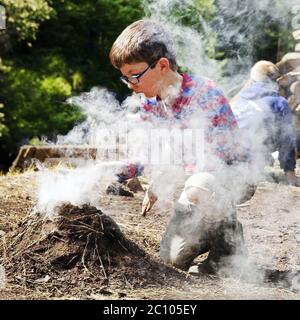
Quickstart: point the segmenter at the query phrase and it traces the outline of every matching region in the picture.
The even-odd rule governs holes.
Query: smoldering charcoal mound
[[[96,290],[108,284],[121,283],[126,287],[128,283],[134,287],[153,285],[164,285],[165,276],[157,278],[156,274],[160,273],[172,277],[178,277],[178,272],[150,258],[137,244],[125,237],[117,223],[112,218],[95,207],[86,204],[79,207],[66,202],[55,208],[56,217],[52,222],[43,215],[37,214],[27,216],[15,229],[8,233],[6,243],[0,253],[4,257],[7,276],[13,280],[11,286],[20,285],[34,291],[47,288],[54,294],[69,294],[75,290],[81,292],[81,295],[90,290]],[[54,291],[58,288],[59,292]]]
[[[8,249],[7,255],[10,255],[10,248],[15,250],[12,259],[16,262],[21,256],[25,256],[28,261],[34,260],[37,268],[44,266],[51,266],[55,268],[69,269],[80,263],[84,265],[88,263],[96,264],[102,267],[108,266],[109,260],[111,264],[115,258],[129,252],[136,254],[141,255],[142,251],[136,246],[125,238],[120,229],[114,220],[97,208],[87,205],[80,207],[75,206],[69,203],[64,203],[55,209],[58,213],[57,218],[53,221],[48,221],[45,217],[38,215],[32,216],[25,220],[16,231],[15,240]]]

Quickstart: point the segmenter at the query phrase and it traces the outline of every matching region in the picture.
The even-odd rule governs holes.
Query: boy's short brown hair
[[[114,67],[120,69],[125,64],[129,64],[137,62],[146,62],[150,64],[163,57],[167,58],[169,60],[170,66],[173,71],[177,70],[176,56],[175,55],[173,41],[170,35],[160,24],[150,20],[139,20],[130,25],[118,36],[111,49],[109,57]]]

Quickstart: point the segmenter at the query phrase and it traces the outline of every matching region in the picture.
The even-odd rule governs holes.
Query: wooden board
[[[112,149],[98,147],[84,146],[68,146],[64,145],[42,146],[36,146],[25,145],[20,148],[18,155],[14,161],[10,169],[13,170],[18,168],[23,169],[28,167],[33,164],[35,159],[44,162],[51,163],[51,158],[55,163],[59,158],[63,163],[65,159],[72,159],[93,160],[97,159],[102,161],[117,160],[122,160],[118,158],[122,157],[121,156],[116,148],[110,148]],[[79,163],[81,161],[71,161]]]

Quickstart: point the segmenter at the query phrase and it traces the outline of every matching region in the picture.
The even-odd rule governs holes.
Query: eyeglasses
[[[153,68],[158,61],[158,59],[151,64],[142,72],[138,74],[130,76],[129,77],[125,76],[124,75],[120,77],[121,81],[127,85],[129,84],[129,83],[134,85],[139,83],[139,79],[151,68]]]

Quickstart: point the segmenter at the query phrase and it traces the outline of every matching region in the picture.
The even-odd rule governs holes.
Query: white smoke
[[[200,6],[202,1],[186,0],[143,0],[147,16],[159,22],[163,22],[164,26],[174,35],[178,64],[187,68],[196,74],[205,76],[213,79],[221,86],[229,98],[238,92],[249,78],[250,70],[255,62],[254,51],[254,45],[265,45],[266,38],[261,37],[261,29],[264,25],[264,21],[275,21],[278,28],[284,28],[292,30],[292,16],[296,5],[299,5],[298,0],[290,1],[276,1],[272,0],[262,1],[221,0],[215,1],[215,17],[207,23],[199,11],[198,15],[189,26],[183,23],[188,13],[195,17],[197,10],[197,2]],[[235,182],[229,191],[228,197],[236,200],[243,194],[245,185],[250,184],[256,184],[263,178],[262,171],[264,164],[264,151],[262,143],[267,133],[256,130],[257,134],[251,136],[250,143],[254,157],[254,164],[250,167],[243,165],[236,167],[230,172],[219,172],[219,179],[230,184]],[[261,283],[264,279],[265,275],[263,271],[256,267],[243,256],[237,255],[231,262],[231,267],[242,274],[247,274],[248,279],[256,283]],[[215,48],[230,50],[225,60],[217,60]],[[212,47],[208,40],[214,38],[216,43]],[[298,286],[293,279],[293,287]],[[226,270],[226,274],[230,274],[231,270]],[[210,47],[210,54],[208,55],[208,47]],[[261,120],[256,123],[262,125]]]
[[[199,13],[193,28],[182,24],[183,18],[188,18],[190,14],[196,15],[197,1],[191,0],[153,0],[144,2],[145,11],[148,17],[162,23],[174,36],[179,65],[186,67],[194,73],[214,79],[228,93],[234,92],[248,78],[250,69],[253,64],[253,38],[259,25],[266,17],[266,12],[275,19],[282,20],[283,25],[289,23],[283,18],[289,15],[292,5],[291,1],[254,1],[236,1],[222,0],[216,1],[215,16],[209,23]],[[85,121],[77,126],[66,135],[58,137],[58,144],[85,145],[95,147],[100,150],[115,146],[126,145],[124,153],[114,160],[104,163],[98,153],[100,163],[91,163],[87,166],[70,169],[60,168],[56,172],[47,169],[40,172],[37,211],[46,213],[52,217],[56,206],[63,202],[70,202],[75,205],[87,203],[97,206],[101,205],[101,198],[103,194],[103,187],[115,179],[116,173],[122,170],[127,159],[144,163],[149,162],[149,147],[154,153],[154,148],[148,143],[149,131],[164,127],[158,123],[153,124],[140,121],[137,113],[140,103],[140,97],[136,94],[120,104],[113,94],[102,88],[94,88],[90,92],[70,99],[69,102],[80,106],[86,117]],[[163,201],[170,202],[173,198],[177,183],[182,183],[186,174],[176,166],[170,167],[166,158],[173,152],[168,152],[166,156],[159,154],[159,149],[154,157],[162,156],[156,166],[155,172],[145,169],[152,179],[158,182],[156,189],[162,202],[158,204],[163,208]],[[261,178],[260,173],[261,163],[256,163],[258,167],[248,168],[244,164],[229,171],[219,170],[219,181],[229,181],[228,192],[228,198],[236,201],[244,191],[244,186],[248,183],[255,183]],[[207,40],[214,39],[219,47],[233,43],[231,55],[226,61],[217,60],[214,54],[214,45]],[[237,256],[232,264],[245,265],[245,260]],[[207,157],[206,161],[219,166],[216,159]],[[172,151],[174,147],[165,141],[168,149]],[[195,117],[198,126],[201,121]],[[210,56],[206,53],[210,48]],[[177,15],[173,15],[175,9]],[[200,169],[202,164],[198,164]]]
[[[96,206],[101,205],[101,200],[107,186],[118,179],[116,175],[126,171],[129,158],[132,162],[140,162],[144,163],[148,161],[144,147],[147,139],[147,125],[140,126],[141,121],[136,112],[136,108],[141,98],[137,95],[133,95],[120,104],[108,90],[101,88],[94,88],[90,91],[69,99],[68,102],[80,107],[86,118],[84,122],[76,126],[65,136],[58,136],[57,144],[71,146],[80,151],[77,147],[93,148],[98,151],[95,155],[96,161],[90,157],[84,161],[77,161],[77,165],[74,169],[67,165],[60,164],[56,170],[40,167],[38,183],[38,201],[35,210],[46,215],[52,219],[55,214],[55,208],[64,202],[68,202],[79,206],[85,203]],[[74,152],[72,148],[64,155],[71,157]]]
[[[105,193],[106,188],[111,182],[116,180],[115,177],[117,172],[123,169],[123,162],[106,162],[97,164],[92,163],[83,167],[78,167],[74,169],[67,168],[63,166],[59,166],[54,170],[45,168],[39,173],[38,180],[38,202],[34,211],[44,214],[51,219],[55,218],[57,206],[69,202],[74,205],[79,206],[85,204],[89,204],[97,207],[101,204],[101,200]]]
[[[256,26],[260,23],[267,11],[273,17],[278,18],[291,10],[291,4],[282,7],[277,3],[271,6],[269,1],[242,2],[246,5],[241,6],[239,1],[217,1],[215,7],[215,18],[208,23],[200,14],[196,17],[196,22],[199,21],[201,32],[197,30],[197,26],[195,22],[195,28],[184,26],[180,23],[184,17],[194,16],[197,11],[197,1],[193,0],[167,0],[159,1],[144,1],[145,12],[152,19],[159,20],[173,34],[177,47],[177,53],[179,64],[187,67],[195,73],[209,77],[215,80],[224,87],[232,88],[241,83],[240,78],[244,79],[249,71],[248,67],[252,64],[251,57],[251,41],[249,41],[249,34],[253,34]],[[141,124],[136,113],[141,100],[135,95],[127,99],[121,106],[113,94],[102,88],[94,88],[88,93],[69,99],[69,103],[78,105],[86,116],[86,120],[72,130],[65,136],[59,136],[57,141],[59,145],[63,144],[87,146],[91,146],[101,150],[114,146],[127,145],[123,157],[118,153],[115,161],[124,160],[128,158],[143,162],[150,160],[147,151],[149,144],[147,140],[149,135],[143,135],[146,129],[154,129],[150,124]],[[207,39],[213,34],[225,43],[230,43],[232,38],[242,47],[247,47],[245,56],[236,55],[235,60],[243,60],[243,68],[229,78],[223,76],[222,63],[206,55]],[[241,15],[248,18],[247,22],[244,20],[233,23],[230,22]],[[154,154],[154,147],[150,144],[154,157],[158,159],[158,155]],[[166,185],[170,185],[171,181],[165,179]],[[200,120],[195,117],[198,127]],[[165,163],[164,155],[160,162]],[[155,129],[160,127],[155,123]],[[170,145],[165,146],[171,150]],[[171,177],[172,173],[165,176]],[[239,193],[238,187],[235,192]],[[226,64],[230,66],[232,62]],[[124,141],[119,141],[121,137]],[[230,15],[231,19],[227,20]]]
[[[106,129],[108,126],[112,128],[114,124],[118,125],[118,115],[120,119],[123,115],[120,104],[114,96],[114,95],[104,88],[94,88],[89,92],[83,93],[76,97],[69,98],[67,102],[73,105],[79,106],[81,110],[86,117],[85,121],[79,125],[74,127],[66,136],[58,136],[57,144],[68,144],[91,145],[99,145],[98,140],[99,136],[98,131],[102,129]]]
[[[147,16],[159,22],[163,22],[165,27],[169,29],[174,36],[177,48],[177,54],[179,65],[187,67],[194,73],[207,76],[218,82],[225,92],[230,97],[234,95],[249,76],[250,68],[255,62],[253,54],[254,45],[264,46],[268,38],[260,38],[265,21],[275,20],[278,28],[292,29],[293,12],[298,2],[297,0],[289,1],[279,1],[269,0],[265,1],[233,0],[200,1],[194,0],[144,0],[144,6]],[[203,16],[206,11],[205,2],[214,5],[214,17],[207,22]],[[217,59],[215,48],[226,49],[226,59]],[[186,20],[192,25],[187,27]],[[211,54],[207,55],[208,47]]]

